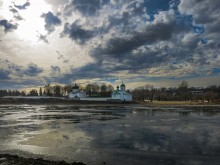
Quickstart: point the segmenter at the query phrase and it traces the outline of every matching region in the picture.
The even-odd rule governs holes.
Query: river
[[[141,165],[150,164],[159,164],[163,165],[178,164],[194,164],[205,165],[220,164],[220,106],[160,106],[128,105],[107,105],[10,105],[0,105],[0,152],[33,157],[40,157],[53,160],[78,161],[92,165],[102,164],[113,165],[120,165],[124,164],[129,165],[137,164]]]

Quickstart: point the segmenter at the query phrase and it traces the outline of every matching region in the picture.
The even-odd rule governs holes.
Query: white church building
[[[124,88],[126,88],[125,84],[122,83],[120,87],[120,90],[118,85],[117,88],[117,89],[112,92],[111,97],[87,97],[86,92],[81,91],[79,87],[79,85],[78,87],[76,83],[72,88],[71,92],[69,92],[68,97],[70,99],[80,100],[85,101],[108,101],[115,100],[128,101],[132,101],[132,95],[128,93],[124,90],[127,90]]]
[[[68,94],[68,98],[73,99],[77,99],[86,98],[86,92],[84,92],[80,91],[79,85],[78,87],[76,84],[72,87],[72,91]]]
[[[128,93],[124,90],[126,90],[126,88],[125,84],[122,83],[120,87],[120,90],[118,85],[117,88],[117,89],[113,91],[111,95],[111,99],[115,100],[113,99],[115,99],[123,101],[132,101],[132,95]]]

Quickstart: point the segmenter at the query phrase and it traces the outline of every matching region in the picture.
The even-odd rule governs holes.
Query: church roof
[[[115,92],[114,90],[112,94],[114,95],[119,94],[121,93],[117,90],[115,90]]]

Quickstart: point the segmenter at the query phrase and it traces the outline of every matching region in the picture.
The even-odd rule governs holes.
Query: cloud
[[[219,16],[220,10],[219,5],[220,7],[220,1],[216,0],[213,0],[211,4],[209,0],[196,1],[198,0],[185,1],[181,0],[179,6],[179,10],[181,13],[182,14],[194,16],[193,17],[194,24],[203,25],[204,25],[207,32],[210,33],[218,33],[219,35],[220,31],[219,29],[220,23]]]
[[[64,10],[65,15],[71,15],[73,11],[78,11],[81,15],[86,16],[93,16],[97,15],[97,11],[101,8],[101,5],[109,1],[107,0],[91,0],[93,1],[89,0],[70,0],[65,6],[63,10]]]
[[[14,6],[13,4],[9,9],[13,18],[1,20],[0,25],[4,31],[0,31],[3,41],[0,45],[1,48],[0,53],[6,58],[8,53],[14,55],[8,59],[25,57],[25,54],[31,54],[30,62],[34,59],[38,62],[32,70],[27,66],[14,65],[14,71],[7,67],[0,67],[9,78],[47,76],[49,80],[54,75],[53,81],[66,82],[73,79],[90,79],[94,78],[101,79],[105,77],[123,77],[132,81],[149,78],[160,80],[165,78],[169,79],[175,77],[209,75],[213,75],[213,68],[219,68],[220,58],[220,40],[219,21],[218,16],[220,12],[218,6],[220,5],[218,0],[213,0],[212,4],[207,0],[193,0],[189,1],[179,0],[156,0],[154,1],[144,0],[72,0],[66,1],[54,0],[45,0],[53,7],[42,12],[40,20],[46,22],[43,25],[48,34],[44,34],[44,29],[39,30],[38,38],[42,43],[36,45],[39,49],[35,52],[26,41],[18,41],[17,35],[13,33],[5,35],[6,32],[21,28],[25,24],[25,12],[20,10],[27,8],[25,4]],[[50,61],[49,66],[45,66],[44,60],[53,58],[55,61]],[[43,54],[49,52],[39,60],[37,54]],[[59,15],[54,12],[47,12],[59,8]],[[18,21],[24,19],[16,24],[10,20]],[[49,43],[50,40],[50,47],[42,42]],[[40,68],[41,63],[46,68]],[[26,1],[31,3],[31,7],[33,7],[32,1]],[[55,57],[51,57],[53,53],[55,53]],[[9,46],[12,42],[14,46]]]
[[[60,74],[61,70],[59,66],[51,66],[51,72],[52,76],[55,76]]]
[[[54,15],[52,12],[47,12],[49,13],[45,13],[41,15],[42,19],[43,17],[45,21],[45,26],[44,26],[46,30],[50,33],[54,31],[55,30],[55,26],[56,26],[60,25],[62,21],[61,21],[59,17]]]
[[[11,6],[10,7],[9,6],[10,10],[13,14],[15,19],[19,21],[22,20],[24,20],[19,13],[18,10],[17,10]]]
[[[26,66],[20,66],[8,60],[4,59],[0,59],[0,72],[1,70],[2,79],[11,79],[9,80],[23,79],[23,78],[28,76],[29,77],[37,76],[44,71],[43,70],[43,69],[39,67],[35,64],[32,63]]]
[[[79,44],[83,44],[87,41],[93,37],[94,37],[95,33],[95,31],[93,30],[84,29],[82,26],[77,24],[78,23],[77,21],[75,22],[70,25],[69,23],[65,23],[63,32],[61,33],[61,37],[65,36],[66,35],[71,39],[75,41]]]
[[[37,76],[44,71],[43,70],[43,69],[39,67],[35,64],[29,64],[26,69],[23,70],[23,72],[25,75],[32,76]]]
[[[56,53],[58,54],[58,58],[56,59],[61,60],[64,58],[64,55],[60,53],[61,52],[57,50]]]
[[[46,43],[50,43],[49,42],[46,35],[39,34],[38,36],[39,40],[41,40]]]
[[[18,12],[18,9],[17,11],[14,7],[13,9],[10,5],[10,11],[15,14],[19,13]]]
[[[160,50],[150,50],[150,48],[154,47],[154,43],[158,43],[161,41],[166,41],[170,40],[174,32],[175,26],[175,17],[172,11],[162,12],[155,16],[156,18],[153,22],[144,27],[142,31],[130,31],[130,35],[118,35],[116,38],[115,36],[111,38],[104,44],[98,46],[91,51],[92,56],[98,61],[102,63],[106,61],[112,61],[121,64],[116,67],[114,65],[114,69],[124,70],[137,70],[143,68],[147,68],[151,66],[155,63],[159,64],[165,59],[162,54],[158,55],[157,53],[161,53]],[[142,50],[142,52],[139,51]]]
[[[3,80],[10,79],[9,76],[9,75],[8,71],[7,71],[0,69],[0,81]]]
[[[8,21],[8,20],[2,19],[4,20],[0,20],[0,27],[1,25],[4,29],[4,32],[8,32],[14,30],[18,29],[17,28],[17,24],[14,24]]]
[[[59,51],[57,50],[56,52],[58,56],[57,59],[58,60],[63,62],[61,63],[68,63],[69,61],[70,60],[66,58],[64,54],[63,54]]]
[[[26,3],[22,5],[18,5],[14,4],[15,7],[20,10],[24,10],[27,9],[28,6],[30,6],[30,2],[28,0]]]

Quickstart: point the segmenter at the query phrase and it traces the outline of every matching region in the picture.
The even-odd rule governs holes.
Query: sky
[[[36,86],[43,86],[49,83],[54,84],[68,84],[77,83],[81,84],[96,83],[100,84],[105,83],[115,85],[119,84],[123,82],[131,89],[148,84],[158,87],[172,87],[177,86],[184,80],[188,81],[190,86],[199,86],[220,85],[220,13],[220,0],[214,0],[105,0],[0,0],[0,89],[19,89],[28,88]]]

